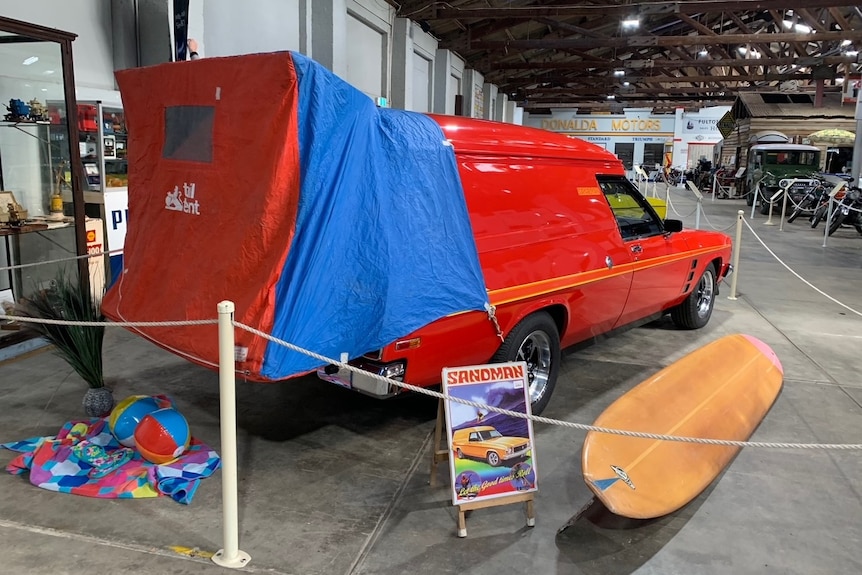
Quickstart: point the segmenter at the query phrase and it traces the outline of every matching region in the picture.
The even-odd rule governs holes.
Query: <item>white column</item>
[[[405,18],[396,18],[393,27],[391,102],[391,108],[410,109],[413,101],[413,83],[412,79],[413,65],[413,54],[412,21]]]
[[[434,65],[434,84],[432,109],[434,113],[441,114],[453,114],[455,110],[447,109],[448,95],[450,91],[451,83],[451,77],[450,72],[452,53],[448,50],[442,49],[438,49],[435,54]]]
[[[347,15],[346,0],[316,0],[312,3],[312,19],[311,23],[312,33],[311,43],[313,58],[339,76],[343,78],[347,78]]]

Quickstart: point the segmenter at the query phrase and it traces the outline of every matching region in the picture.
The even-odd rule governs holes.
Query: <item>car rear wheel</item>
[[[686,329],[698,329],[703,327],[708,323],[714,307],[716,291],[716,277],[714,265],[709,264],[695,287],[683,302],[671,310],[671,318],[676,326]]]
[[[491,360],[491,363],[517,361],[525,361],[527,366],[531,412],[537,415],[543,411],[549,402],[556,383],[561,358],[559,333],[556,324],[547,312],[538,312],[526,317],[513,328]]]
[[[495,467],[499,465],[500,461],[499,455],[493,451],[489,451],[486,458],[489,465]]]
[[[456,455],[458,459],[463,459],[464,457],[464,455],[461,449],[457,447],[456,451]]]

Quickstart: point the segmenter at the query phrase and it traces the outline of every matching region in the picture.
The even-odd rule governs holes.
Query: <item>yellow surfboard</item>
[[[644,381],[610,405],[595,422],[595,426],[665,435],[744,441],[749,438],[770,408],[782,387],[783,369],[776,355],[765,343],[751,336],[738,334],[724,337],[693,352]],[[654,518],[673,512],[692,500],[713,481],[739,451],[738,447],[636,438],[588,431],[583,448],[582,467],[586,483],[609,510],[618,515],[639,519]]]

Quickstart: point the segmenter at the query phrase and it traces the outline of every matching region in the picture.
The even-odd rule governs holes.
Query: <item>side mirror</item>
[[[683,224],[681,220],[670,219],[666,219],[663,226],[666,233],[672,233],[679,232],[683,230]]]

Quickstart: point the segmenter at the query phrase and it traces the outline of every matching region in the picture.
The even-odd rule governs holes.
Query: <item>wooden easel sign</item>
[[[470,509],[528,501],[532,503],[532,493],[537,490],[537,477],[534,453],[534,437],[531,420],[511,416],[449,400],[445,402],[447,436],[450,452],[449,456],[453,504]],[[443,391],[450,396],[530,415],[529,389],[526,362],[507,363],[443,369]],[[466,527],[459,526],[459,535],[466,536]],[[532,513],[530,508],[527,513],[532,521]]]

